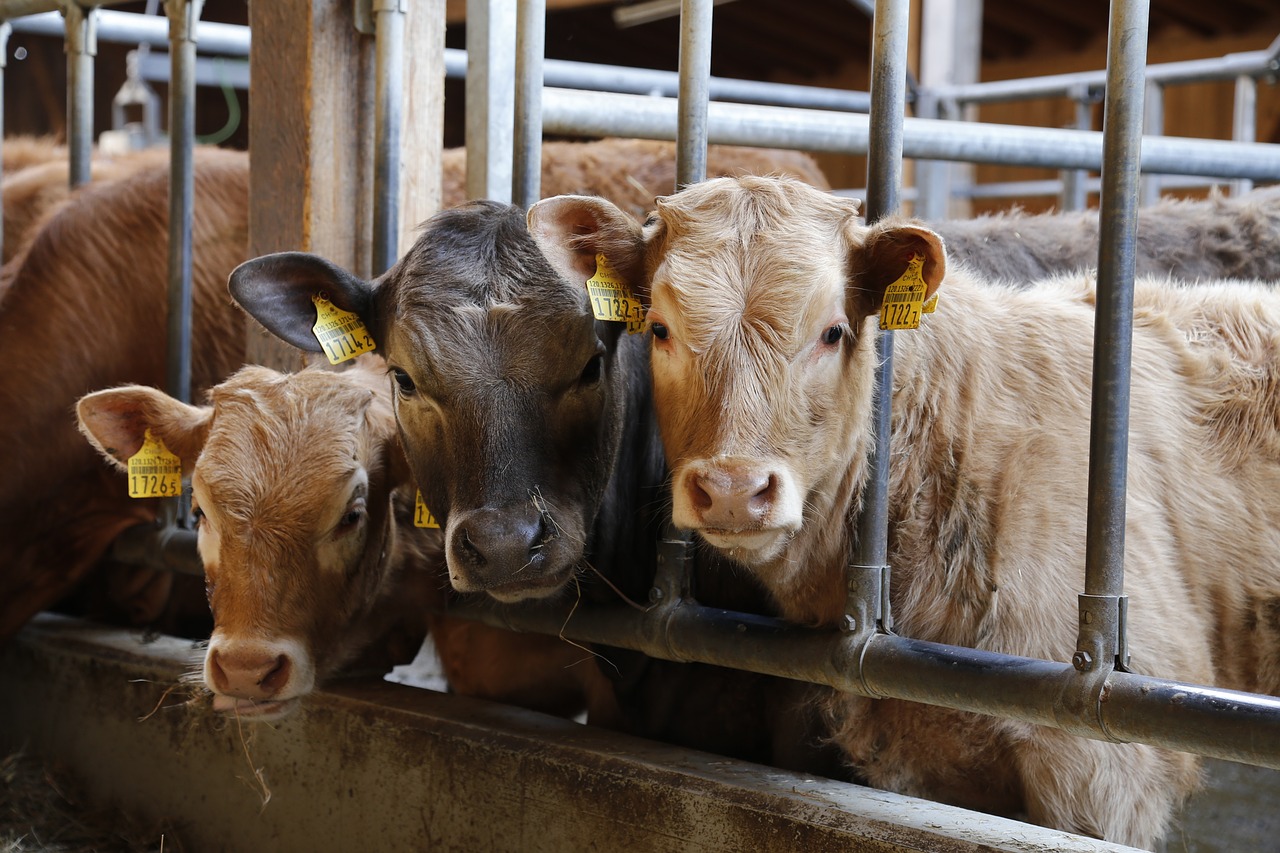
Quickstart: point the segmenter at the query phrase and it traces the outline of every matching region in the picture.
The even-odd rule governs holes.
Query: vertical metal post
[[[192,231],[194,200],[194,169],[193,165],[195,96],[196,26],[204,0],[165,0],[165,11],[169,20],[171,69],[169,101],[170,171],[168,356],[167,389],[169,395],[188,403],[191,396]]]
[[[917,193],[913,212],[915,216],[927,220],[941,220],[947,218],[951,201],[950,164],[944,161],[932,160],[917,160],[915,164],[915,182]],[[930,88],[920,87],[914,105],[915,117],[934,119],[942,118],[938,98]]]
[[[374,185],[371,270],[374,276],[380,275],[392,266],[399,255],[399,223],[401,152],[401,115],[404,81],[404,35],[407,0],[374,0],[372,8],[375,21]]]
[[[1078,211],[1086,208],[1088,197],[1087,183],[1088,171],[1081,169],[1069,169],[1062,172],[1063,188],[1059,206],[1065,211]],[[1070,96],[1073,100],[1075,112],[1074,127],[1078,129],[1092,130],[1092,96],[1087,86],[1078,86],[1073,88]]]
[[[873,27],[871,99],[866,221],[873,222],[898,210],[901,185],[909,0],[876,0]],[[879,362],[874,418],[876,433],[876,445],[871,458],[871,474],[863,493],[863,507],[857,523],[857,542],[851,568],[849,612],[860,632],[872,629],[872,619],[888,627],[887,537],[893,349],[893,333],[879,332],[877,339]]]
[[[514,203],[528,210],[540,197],[542,132],[541,113],[545,43],[545,0],[523,0],[519,4],[516,41],[515,94],[515,127],[513,193]]]
[[[467,197],[511,201],[514,107],[514,69],[516,0],[467,0],[467,55],[466,97]]]
[[[67,55],[67,131],[70,185],[74,187],[89,182],[91,174],[91,156],[93,141],[93,119],[94,59],[96,55],[96,9],[86,9],[73,0],[62,7],[66,27],[65,48]]]
[[[1148,135],[1159,136],[1164,135],[1164,87],[1158,83],[1150,82],[1145,84],[1145,104],[1141,111],[1143,132]],[[1161,179],[1159,175],[1149,174],[1140,178],[1140,204],[1147,207],[1159,200],[1161,193]],[[1108,66],[1108,98],[1110,95],[1110,66]]]
[[[7,21],[0,21],[0,139],[4,139],[4,99],[3,95],[5,70],[7,63],[7,44],[12,31],[11,24]],[[3,219],[4,215],[3,204],[0,204],[0,252],[3,252]]]
[[[678,70],[679,76],[676,176],[676,190],[705,179],[706,173],[707,124],[711,55],[713,0],[681,0],[680,41]]]
[[[1257,104],[1257,81],[1251,76],[1238,76],[1235,81],[1233,107],[1233,128],[1232,139],[1239,142],[1256,142]],[[1239,195],[1249,192],[1254,185],[1250,179],[1236,179],[1231,182],[1231,195]]]
[[[1085,592],[1080,597],[1079,641],[1075,664],[1082,672],[1106,672],[1113,666],[1125,668],[1127,655],[1124,640],[1124,546],[1134,271],[1149,0],[1113,0],[1110,20],[1100,219],[1100,237],[1094,353],[1085,580]]]

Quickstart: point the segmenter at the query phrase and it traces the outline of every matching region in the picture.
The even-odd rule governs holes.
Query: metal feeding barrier
[[[688,540],[673,534],[661,543],[649,610],[516,607],[469,601],[450,610],[495,625],[622,647],[677,661],[698,661],[813,682],[871,697],[892,697],[1017,719],[1096,739],[1139,742],[1280,769],[1280,699],[1148,677],[1125,671],[1123,569],[1124,488],[1135,223],[1140,172],[1224,177],[1240,181],[1280,179],[1280,145],[1142,136],[1147,7],[1143,0],[1116,0],[1112,3],[1106,127],[1102,133],[906,118],[907,0],[877,0],[873,22],[872,90],[860,114],[862,93],[843,93],[843,102],[815,89],[807,100],[798,87],[739,86],[710,77],[711,0],[682,0],[680,68],[677,75],[543,61],[542,3],[521,3],[518,17],[500,2],[470,2],[467,81],[469,192],[528,204],[538,196],[539,145],[543,134],[630,136],[677,140],[677,183],[694,183],[704,176],[707,143],[729,143],[869,155],[868,214],[872,220],[899,209],[903,157],[1102,171],[1102,199],[1086,579],[1079,601],[1079,643],[1072,663],[1028,659],[906,638],[893,633],[888,604],[887,523],[888,394],[877,401],[878,454],[850,570],[846,630],[816,631],[764,617],[701,607],[690,594]],[[173,181],[170,261],[169,394],[189,398],[194,50],[206,32],[231,55],[247,51],[247,35],[198,23],[201,0],[165,0],[171,63],[170,136]],[[400,102],[405,0],[369,0],[364,21],[377,35],[374,273],[395,261]],[[68,121],[73,184],[88,179],[95,21],[122,28],[121,14],[47,0],[0,0],[0,20],[64,9],[69,77]],[[163,528],[137,527],[117,542],[114,556],[199,574],[193,533],[177,523],[186,510],[175,506]],[[932,93],[956,104],[996,99],[995,83]],[[892,378],[892,335],[881,333],[882,389]],[[1218,74],[1253,79],[1256,64],[1243,71],[1229,56]],[[712,102],[718,89],[774,104]],[[1074,78],[1055,81],[1056,91],[1100,84]],[[612,93],[569,87],[596,84],[612,75]],[[455,75],[461,54],[446,54]],[[515,66],[497,75],[498,58]],[[1041,90],[1027,82],[1017,94]]]

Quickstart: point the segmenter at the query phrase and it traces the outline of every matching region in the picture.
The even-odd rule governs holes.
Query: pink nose
[[[759,525],[769,513],[777,499],[778,477],[771,472],[756,467],[738,466],[714,466],[689,473],[685,480],[688,499],[697,516],[706,527],[738,530]]]
[[[267,700],[276,696],[288,682],[294,665],[287,655],[222,649],[210,649],[208,671],[213,688],[219,693],[244,699]]]

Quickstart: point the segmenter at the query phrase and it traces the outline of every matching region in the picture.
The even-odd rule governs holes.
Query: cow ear
[[[190,474],[207,438],[213,409],[185,404],[153,388],[142,386],[124,386],[92,393],[80,399],[76,406],[80,430],[95,448],[121,468],[127,468],[128,460],[140,450],[148,430],[181,460],[184,475]]]
[[[920,224],[897,218],[888,218],[868,227],[852,220],[846,227],[846,237],[850,250],[848,277],[851,298],[860,318],[879,312],[887,287],[900,279],[910,263],[918,256],[922,259],[921,275],[926,286],[924,300],[928,300],[939,288],[946,273],[946,255],[943,240],[939,235]]]
[[[317,309],[312,297],[323,296],[338,308],[358,315],[378,341],[372,322],[373,284],[316,255],[298,252],[286,252],[267,255],[245,262],[232,271],[229,280],[229,290],[234,300],[269,331],[284,341],[305,351],[322,352],[322,347],[312,330],[317,320]]]
[[[543,200],[530,207],[527,216],[528,228],[535,241],[555,270],[568,282],[584,284],[597,270],[596,255],[603,255],[616,273],[621,276],[635,294],[647,301],[647,284],[644,273],[644,242],[640,225],[609,201],[599,197],[564,195]]]

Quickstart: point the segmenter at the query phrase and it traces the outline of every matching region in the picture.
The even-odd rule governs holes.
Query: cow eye
[[[669,336],[669,332],[665,325],[658,323],[652,323],[650,327],[654,338],[658,340],[667,340]]]
[[[602,354],[596,354],[591,357],[586,364],[580,377],[580,383],[586,385],[594,384],[599,381],[601,374],[603,358]]]
[[[366,509],[364,499],[362,498],[353,502],[341,518],[336,529],[339,534],[347,532],[358,526],[365,519]]]
[[[412,379],[404,370],[397,368],[393,368],[392,373],[400,392],[405,396],[411,396],[416,390],[416,386]]]
[[[844,327],[838,324],[830,327],[825,331],[822,337],[822,342],[829,346],[833,346],[840,341],[844,334]]]
[[[200,528],[202,520],[204,519],[205,515],[204,511],[197,506],[192,505],[191,513],[193,524],[193,528],[197,530]]]

